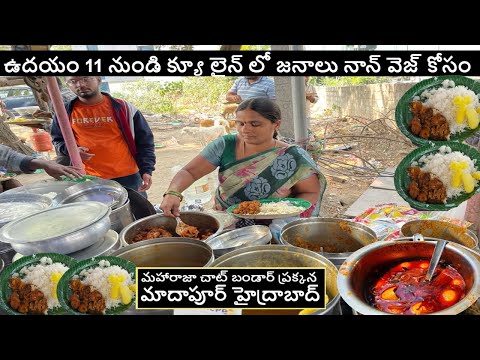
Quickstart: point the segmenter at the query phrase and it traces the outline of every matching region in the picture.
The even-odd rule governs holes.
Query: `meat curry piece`
[[[255,200],[253,201],[244,201],[239,204],[238,208],[233,210],[232,212],[236,214],[247,215],[251,215],[258,214],[260,211],[261,204],[259,201]]]
[[[211,229],[200,229],[194,226],[188,225],[179,230],[179,234],[181,237],[192,238],[199,240],[205,240],[214,233]]]
[[[440,112],[436,112],[431,108],[426,107],[419,101],[414,101],[410,103],[410,109],[414,116],[410,123],[410,129],[413,134],[424,139],[437,140],[447,140],[450,133],[449,125],[445,117]]]
[[[424,172],[417,166],[413,166],[407,169],[408,174],[411,179],[411,181],[408,187],[408,193],[410,197],[420,202],[436,204],[440,204],[444,203],[447,197],[447,193],[446,188],[442,181],[435,177],[430,172]]]
[[[8,302],[11,308],[21,313],[25,313],[37,315],[45,314],[48,308],[47,299],[42,291],[34,288],[31,284],[27,284],[17,277],[13,277],[9,279],[9,286],[12,290],[12,292],[8,299]]]
[[[166,237],[172,237],[172,233],[160,226],[161,227],[155,227],[139,231],[134,237],[132,241],[134,243],[145,240]]]
[[[105,300],[100,292],[90,285],[84,285],[79,279],[75,279],[70,281],[69,285],[72,290],[72,292],[69,299],[71,308],[82,313],[86,313],[98,315],[103,314],[106,308]]]

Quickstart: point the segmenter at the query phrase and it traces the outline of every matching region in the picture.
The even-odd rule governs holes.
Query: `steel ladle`
[[[433,252],[427,272],[425,278],[428,281],[430,281],[439,262],[447,242],[446,240],[436,239],[437,242]],[[418,233],[412,235],[413,241],[424,241],[423,235]],[[441,234],[442,238],[445,235],[447,228],[445,228]]]
[[[428,281],[430,281],[439,262],[444,249],[446,245],[447,241],[438,239],[431,259],[429,267],[426,274],[425,279]]]

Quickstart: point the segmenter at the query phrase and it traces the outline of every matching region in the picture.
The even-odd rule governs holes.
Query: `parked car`
[[[38,106],[38,104],[33,93],[33,91],[29,86],[25,85],[17,85],[19,86],[4,87],[0,87],[0,98],[3,102],[7,111],[11,113],[16,116],[21,115],[12,109],[18,108],[34,106]],[[66,87],[61,89],[63,99],[65,103],[71,100],[76,95]]]
[[[17,85],[19,86],[5,87],[0,88],[0,97],[5,105],[7,110],[11,110],[14,108],[33,106],[38,106],[37,102],[30,87],[26,85]]]

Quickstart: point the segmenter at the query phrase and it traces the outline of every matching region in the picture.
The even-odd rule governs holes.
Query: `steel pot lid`
[[[0,198],[0,227],[9,222],[29,214],[50,208],[52,205],[52,199],[42,195],[34,194],[19,193],[17,194],[5,195]]]
[[[112,180],[98,179],[90,181],[86,181],[72,186],[66,189],[62,194],[64,198],[60,201],[60,205],[80,202],[89,201],[94,201],[102,203],[113,209],[115,209],[123,205],[126,201],[128,197],[127,190],[117,182]]]
[[[229,231],[217,236],[207,239],[205,242],[215,250],[220,249],[227,249],[253,245],[265,245],[271,240],[272,236],[268,226],[262,225],[254,225]]]
[[[94,244],[86,248],[76,252],[67,255],[79,260],[86,259],[103,255],[115,248],[116,251],[116,246],[119,240],[118,232],[110,229],[101,240]]]
[[[106,216],[108,216],[111,210],[108,206],[97,202],[81,202],[60,206],[35,213],[9,223],[0,230],[0,241],[13,244],[22,244],[56,238],[69,234],[89,226]]]
[[[53,205],[58,204],[63,198],[61,195],[62,192],[73,185],[75,183],[64,181],[49,180],[41,181],[14,188],[6,191],[0,194],[0,198],[6,195],[16,194],[23,193],[30,193],[35,194],[44,195],[53,199]]]

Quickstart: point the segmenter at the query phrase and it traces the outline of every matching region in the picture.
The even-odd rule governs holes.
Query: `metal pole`
[[[51,98],[54,109],[58,119],[59,126],[65,140],[66,146],[73,166],[80,168],[82,173],[85,174],[85,172],[82,161],[80,157],[78,149],[70,123],[68,117],[64,104],[63,100],[56,78],[52,76],[47,76],[47,86],[49,94]]]
[[[297,76],[291,77],[292,93],[293,115],[294,126],[295,142],[297,145],[305,149],[306,149],[308,142],[308,126],[306,117],[306,113],[305,88],[305,83],[304,76]],[[304,50],[303,45],[290,45],[290,51],[300,51]]]

